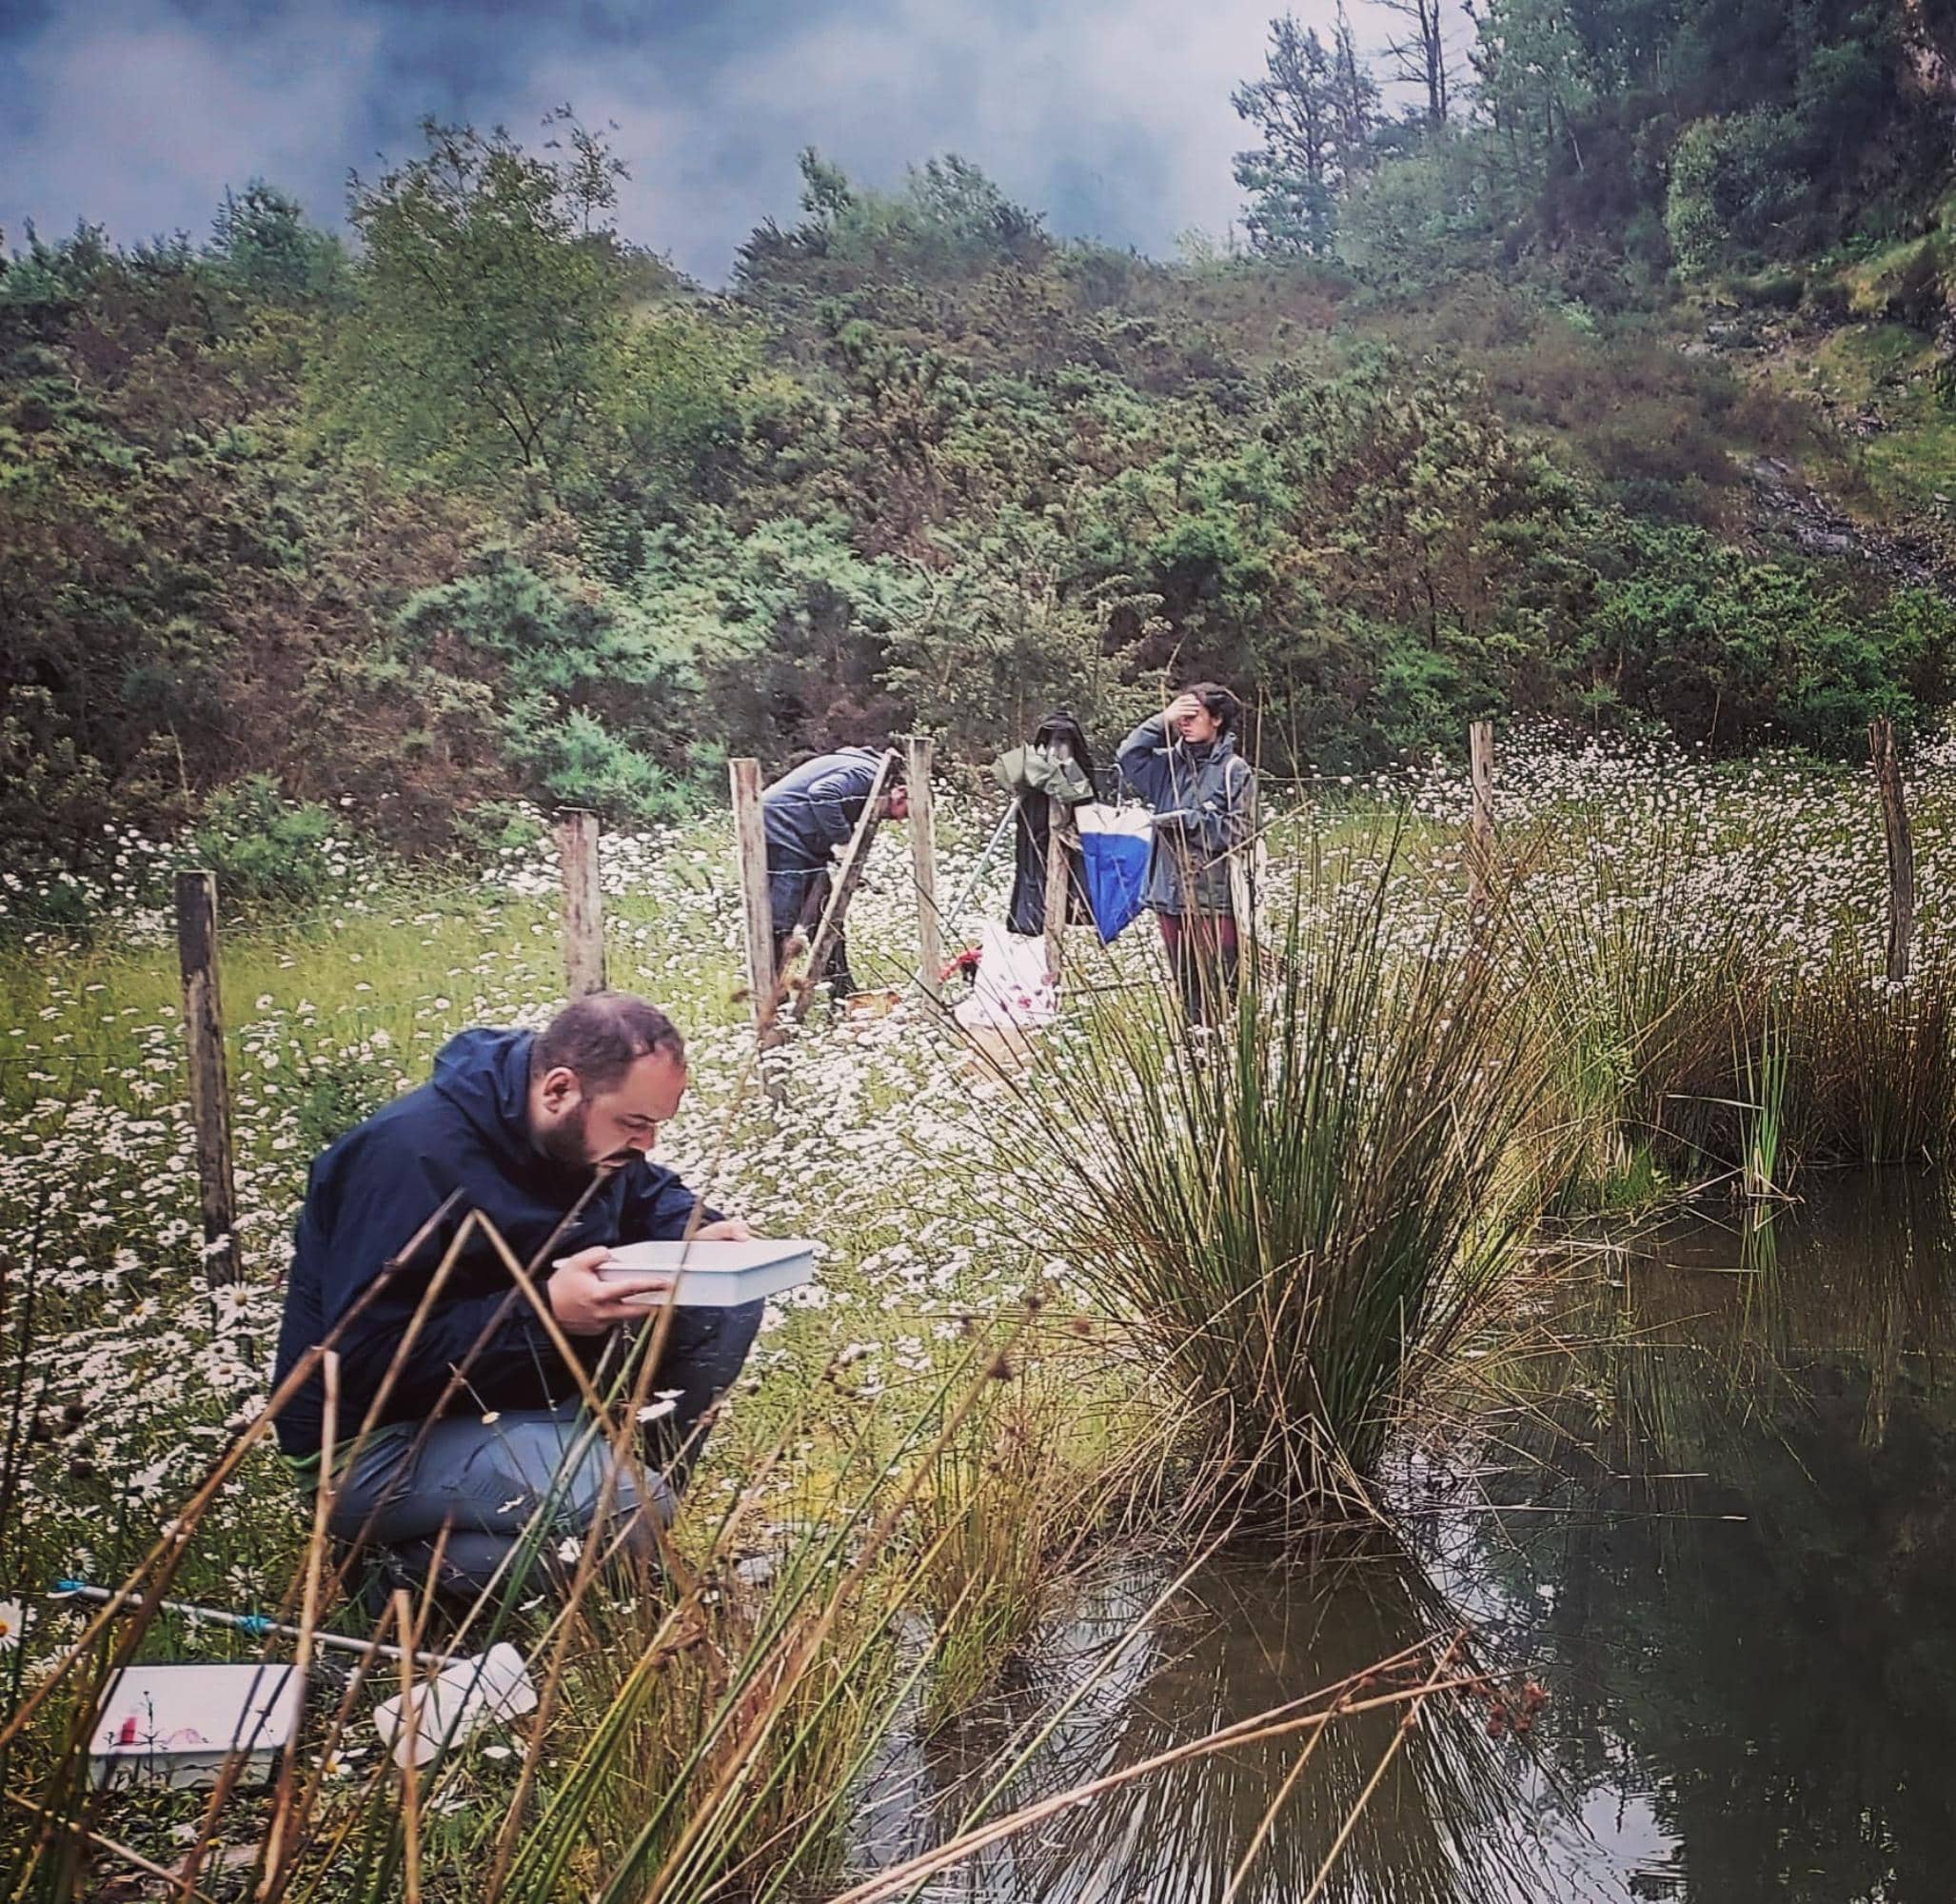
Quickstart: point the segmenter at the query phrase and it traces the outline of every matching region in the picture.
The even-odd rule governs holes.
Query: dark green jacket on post
[[[1001,754],[992,764],[993,778],[1018,801],[1015,829],[1015,876],[1007,915],[1009,931],[1021,936],[1038,936],[1046,930],[1046,883],[1052,815],[1047,802],[1055,799],[1070,810],[1094,799],[1094,786],[1080,764],[1073,757],[1032,744]],[[1070,842],[1068,922],[1092,924],[1093,914],[1079,862],[1077,832],[1070,812],[1062,827],[1062,840]]]

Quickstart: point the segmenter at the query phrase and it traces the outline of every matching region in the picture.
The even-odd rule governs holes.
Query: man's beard
[[[538,1147],[550,1161],[564,1170],[587,1172],[619,1160],[622,1157],[597,1159],[590,1154],[587,1137],[589,1107],[588,1102],[582,1102],[563,1121],[540,1133],[538,1137]]]

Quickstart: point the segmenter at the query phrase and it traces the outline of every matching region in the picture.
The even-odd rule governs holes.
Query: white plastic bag
[[[376,1707],[372,1719],[383,1741],[391,1745],[396,1764],[420,1766],[464,1740],[484,1721],[520,1716],[537,1709],[538,1696],[522,1654],[507,1642],[498,1642],[481,1656],[460,1659],[441,1670],[431,1680],[416,1680],[411,1726],[405,1722],[405,1695],[396,1695]]]
[[[1025,938],[1011,934],[995,921],[982,926],[980,955],[972,996],[955,1007],[955,1020],[967,1030],[997,1029],[1019,1030],[1047,1024],[1058,1014],[1057,993],[1047,973],[1044,937]]]

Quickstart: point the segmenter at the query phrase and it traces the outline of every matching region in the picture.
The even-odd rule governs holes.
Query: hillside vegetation
[[[576,800],[632,823],[675,816],[718,787],[721,762],[925,726],[971,757],[1065,703],[1106,736],[1177,675],[1220,675],[1252,699],[1267,767],[1340,772],[1446,745],[1479,714],[1662,728],[1720,753],[1777,743],[1847,756],[1874,712],[1923,725],[1951,700],[1948,495],[1956,489],[1956,354],[1950,310],[1948,9],[1689,0],[1502,0],[1482,9],[1472,61],[1394,120],[1353,46],[1274,26],[1268,73],[1240,91],[1250,248],[1194,239],[1176,264],[1059,239],[968,163],[936,158],[882,192],[806,154],[801,218],[753,232],[723,292],[690,285],[612,223],[617,169],[603,141],[566,118],[535,143],[431,124],[425,152],[353,188],[345,240],[263,183],[227,198],[208,235],[117,248],[97,229],[24,240],[0,272],[0,818],[20,866],[89,871],[127,847],[126,826],[258,842],[267,879],[323,834],[327,808],[399,851],[480,850],[505,840],[528,803]],[[1416,0],[1390,69],[1432,81]]]

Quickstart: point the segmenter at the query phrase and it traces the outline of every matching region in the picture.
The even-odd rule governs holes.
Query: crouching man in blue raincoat
[[[760,1324],[761,1305],[674,1311],[649,1387],[661,1396],[642,1462],[622,1462],[580,1400],[582,1384],[488,1236],[474,1225],[437,1288],[440,1267],[471,1210],[488,1220],[531,1277],[585,1378],[604,1394],[648,1309],[630,1300],[664,1287],[661,1278],[600,1279],[611,1248],[638,1240],[747,1238],[746,1224],[701,1208],[693,1193],[647,1155],[688,1084],[683,1039],[665,1014],[635,996],[599,992],[575,1002],[540,1033],[473,1028],[455,1037],[437,1055],[433,1078],[339,1139],[314,1164],[297,1231],[276,1362],[280,1381],[312,1345],[331,1339],[340,1359],[330,1528],[337,1539],[377,1547],[416,1578],[440,1560],[439,1588],[461,1595],[485,1589],[541,1514],[544,1562],[583,1542],[598,1518],[629,1555],[650,1557],[719,1396],[738,1378]],[[324,1386],[315,1375],[275,1422],[283,1451],[311,1487],[322,1458]]]

